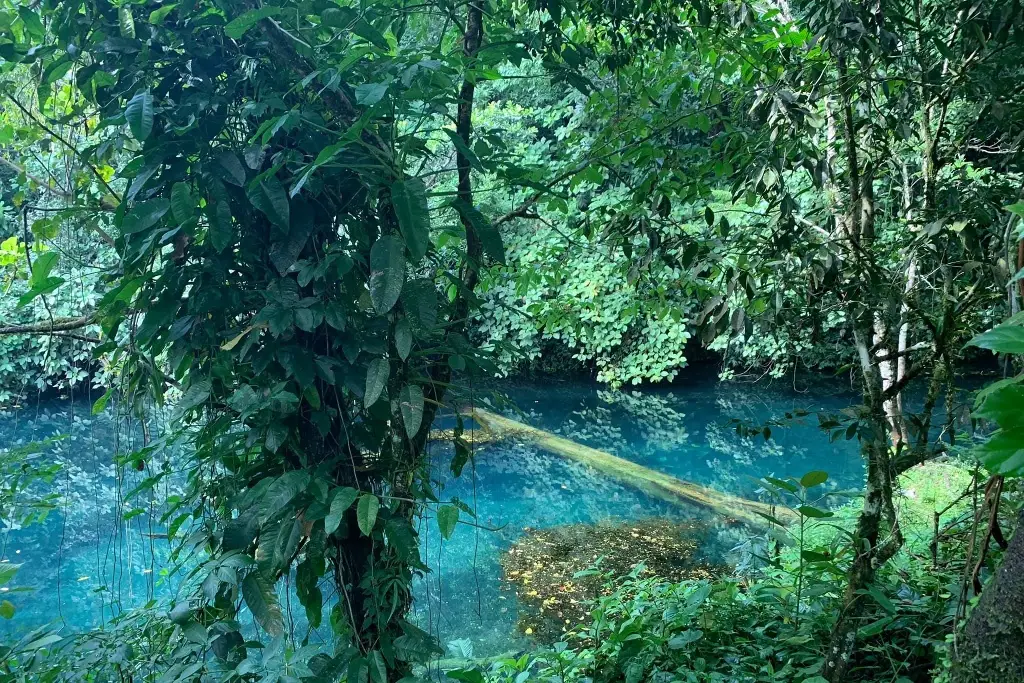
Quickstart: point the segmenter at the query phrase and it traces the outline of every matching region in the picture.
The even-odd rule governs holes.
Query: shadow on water
[[[695,378],[683,386],[652,390],[612,392],[585,383],[551,382],[502,385],[515,407],[504,412],[526,423],[688,481],[747,497],[758,497],[757,476],[798,476],[814,468],[828,471],[833,488],[860,488],[863,469],[853,442],[831,442],[818,428],[814,412],[835,412],[856,402],[856,397],[837,384],[822,383],[801,394],[781,385],[718,384],[713,378]],[[583,466],[525,443],[510,440],[476,447],[473,460],[457,480],[449,471],[453,448],[444,442],[430,444],[430,457],[442,500],[459,499],[476,511],[475,526],[461,523],[450,540],[444,541],[431,515],[420,521],[421,551],[432,573],[416,579],[413,619],[437,635],[453,657],[487,656],[528,646],[517,626],[519,610],[514,592],[501,580],[501,555],[528,531],[572,524],[655,518],[684,521],[706,516],[704,512],[659,501]],[[106,413],[93,417],[85,401],[56,403],[0,414],[0,448],[60,434],[68,435],[47,452],[63,465],[55,483],[63,498],[43,525],[3,529],[5,559],[24,564],[14,584],[36,589],[17,596],[18,630],[62,619],[72,629],[95,625],[124,609],[173,594],[177,579],[163,577],[170,549],[154,514],[124,501],[124,494],[144,480],[148,473],[114,466],[114,455],[139,447],[140,432]],[[813,413],[784,429],[775,428],[771,439],[739,436],[730,421],[759,424],[796,409]],[[743,531],[719,525],[707,554],[714,556],[742,541]],[[158,489],[157,497],[176,492],[171,477]]]

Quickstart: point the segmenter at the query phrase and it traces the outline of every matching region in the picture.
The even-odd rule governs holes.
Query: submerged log
[[[694,505],[708,509],[734,521],[754,526],[765,526],[769,522],[761,515],[768,515],[787,523],[796,517],[793,512],[786,509],[732,495],[697,484],[685,481],[600,450],[595,449],[480,408],[467,409],[467,414],[492,433],[493,438],[517,437],[547,451],[587,465],[623,483],[656,498],[678,505]]]
[[[461,434],[461,438],[468,443],[475,445],[482,445],[497,440],[496,435],[491,431],[487,429],[467,429]],[[455,429],[433,429],[429,431],[428,440],[433,441],[454,441],[455,437]]]

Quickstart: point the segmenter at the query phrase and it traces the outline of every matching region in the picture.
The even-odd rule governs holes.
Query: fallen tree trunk
[[[467,409],[467,414],[492,433],[494,438],[517,437],[542,449],[586,465],[650,496],[678,505],[693,505],[714,511],[733,521],[755,526],[765,526],[768,522],[762,515],[772,516],[786,523],[796,516],[787,509],[774,507],[768,504],[731,495],[697,484],[687,482],[608,453],[576,443],[570,440],[480,408]]]

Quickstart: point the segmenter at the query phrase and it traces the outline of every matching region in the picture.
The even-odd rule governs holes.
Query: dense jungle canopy
[[[159,581],[176,587],[97,623],[18,628],[24,606],[62,585],[41,585],[5,539],[70,512],[91,490],[70,485],[78,470],[52,455],[62,437],[0,443],[1,615],[9,624],[0,651],[0,681],[382,682],[449,678],[467,683],[647,681],[840,683],[846,681],[1024,683],[1024,532],[1020,476],[1024,474],[1024,5],[1018,0],[178,0],[2,0],[0,17],[0,404],[15,417],[42,401],[88,397],[93,415],[114,414],[118,438],[103,462],[118,478],[117,529],[140,525],[169,549]],[[664,503],[710,510],[712,521],[604,523],[525,531],[500,560],[504,578],[516,587],[529,647],[486,659],[446,642],[415,616],[417,582],[438,568],[423,551],[423,535],[483,534],[500,530],[442,484],[437,472],[476,483],[478,456],[502,439],[527,444]],[[840,492],[824,467],[794,472],[783,457],[759,474],[756,493],[686,481],[625,455],[612,434],[552,434],[502,406],[502,384],[522,377],[597,382],[604,401],[667,433],[678,415],[640,391],[668,384],[684,392],[696,366],[713,367],[719,386],[792,387],[836,375],[855,396],[849,407],[725,424],[753,449],[808,421],[822,433],[821,451],[846,442],[860,454],[857,486]],[[698,528],[733,539],[730,556],[696,564]]]

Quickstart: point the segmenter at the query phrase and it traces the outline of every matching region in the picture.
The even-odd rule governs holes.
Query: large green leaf
[[[195,204],[189,187],[186,183],[180,182],[175,182],[171,189],[170,208],[175,221],[179,224],[186,222],[194,216]]]
[[[363,400],[364,406],[368,408],[374,404],[380,396],[385,386],[390,373],[390,365],[387,359],[383,358],[376,358],[371,360],[368,366]]]
[[[367,493],[360,496],[357,506],[357,523],[361,532],[365,535],[371,535],[376,522],[380,505],[379,499],[373,494]]]
[[[978,449],[978,458],[990,472],[1005,476],[1020,477],[1024,476],[1024,428],[1018,425],[1011,428],[998,430],[985,442]]]
[[[411,352],[413,340],[413,336],[408,319],[402,318],[396,323],[394,333],[394,340],[395,346],[401,360],[406,360]]]
[[[247,195],[253,206],[266,215],[273,224],[283,231],[288,231],[290,220],[290,204],[286,193],[276,177],[271,176],[250,185]]]
[[[418,278],[409,281],[404,287],[401,296],[404,311],[408,316],[412,323],[423,330],[430,331],[436,326],[438,317],[438,294],[434,282],[426,278]]]
[[[325,532],[330,535],[338,528],[345,512],[349,509],[360,493],[356,489],[349,487],[342,487],[333,492],[329,511],[325,519]]]
[[[143,141],[147,139],[152,131],[154,123],[154,105],[152,95],[149,90],[144,90],[137,93],[127,104],[125,111],[125,117],[133,136],[138,140]]]
[[[260,505],[261,518],[266,519],[272,518],[289,504],[298,494],[305,490],[309,480],[309,476],[306,472],[295,470],[283,474],[273,481],[262,498]]]
[[[399,391],[399,399],[401,412],[406,433],[410,439],[417,434],[422,424],[424,409],[424,397],[422,387],[416,384],[407,384]]]
[[[242,581],[242,595],[247,606],[260,626],[270,635],[275,636],[281,633],[283,625],[282,613],[279,602],[272,586],[257,571],[250,571]]]
[[[828,474],[823,471],[812,471],[807,473],[801,478],[800,483],[804,488],[811,488],[824,483],[828,478]]]
[[[397,216],[400,228],[413,262],[418,263],[428,250],[430,242],[430,218],[425,186],[419,178],[393,182],[391,190],[391,200]]]
[[[405,279],[406,270],[405,247],[401,240],[394,236],[383,236],[378,239],[371,248],[370,259],[370,276],[369,287],[371,300],[376,311],[382,315],[392,309],[400,296]]]
[[[234,231],[229,202],[215,199],[211,204],[207,205],[209,229],[209,236],[212,244],[217,252],[222,252],[234,241]]]
[[[281,8],[274,6],[265,6],[257,9],[250,10],[237,17],[224,26],[224,32],[228,37],[236,40],[240,38],[261,20],[267,18],[280,14]]]
[[[388,679],[387,674],[387,668],[382,654],[379,650],[375,650],[370,653],[368,658],[370,677],[371,683],[387,683]]]
[[[1012,324],[1002,324],[981,334],[972,339],[968,344],[981,348],[991,350],[998,353],[1013,354],[1024,354],[1024,326]]]
[[[159,222],[171,207],[170,201],[163,198],[157,198],[137,203],[127,215],[122,219],[122,234],[132,234],[144,231]]]

